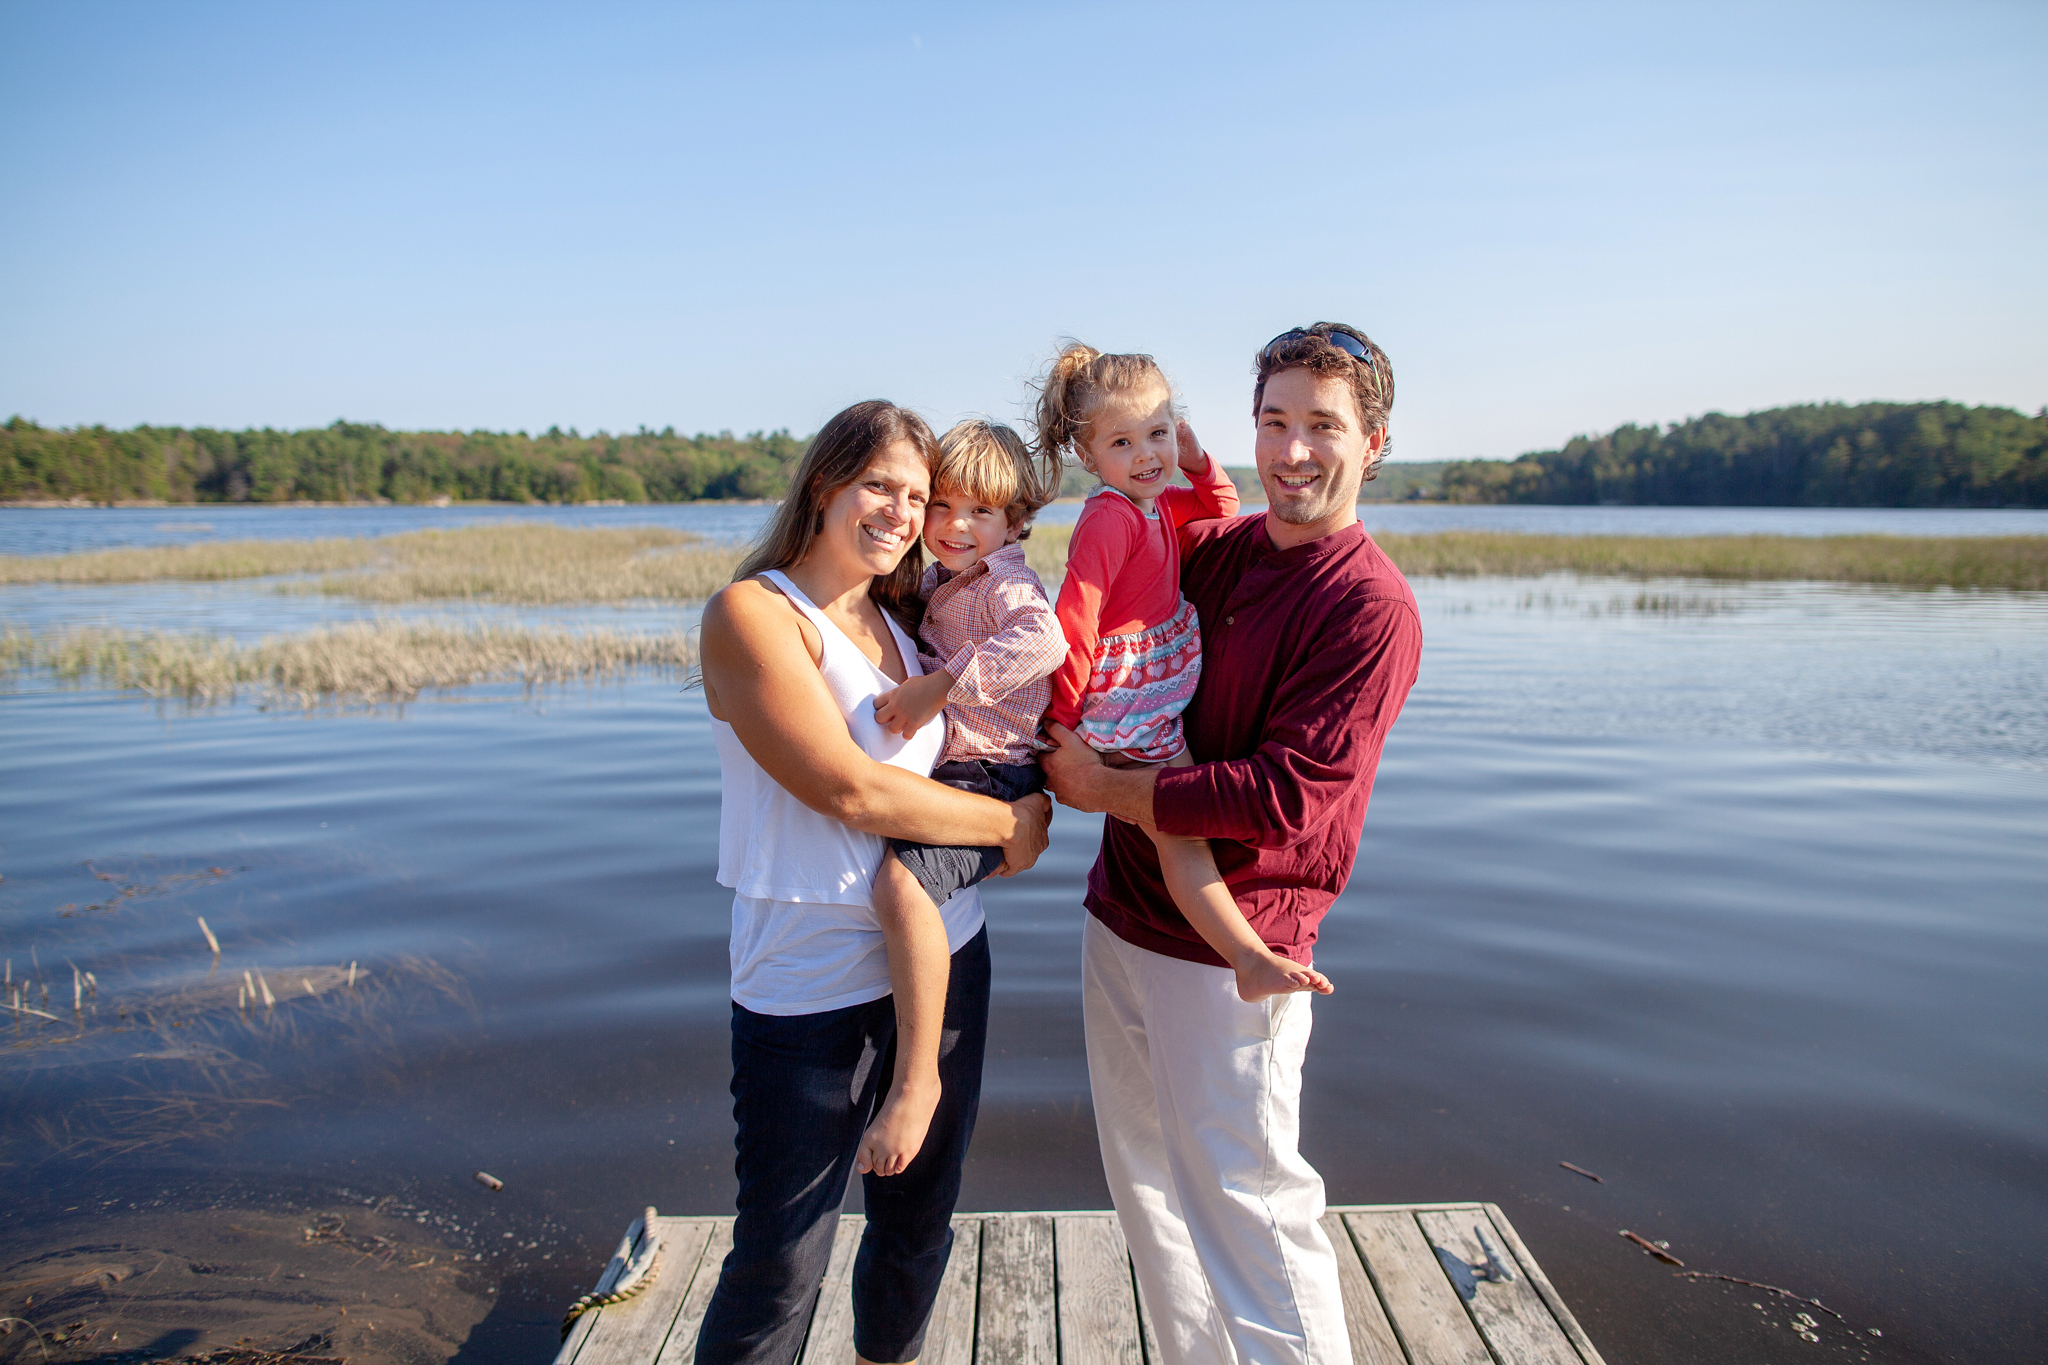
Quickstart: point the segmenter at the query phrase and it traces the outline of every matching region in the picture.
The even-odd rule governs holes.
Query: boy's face
[[[1005,508],[976,501],[972,496],[956,488],[941,485],[926,506],[923,540],[927,549],[949,572],[963,572],[1002,548],[1012,537]]]

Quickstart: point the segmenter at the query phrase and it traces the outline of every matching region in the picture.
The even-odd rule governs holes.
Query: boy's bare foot
[[[1305,968],[1268,950],[1244,953],[1238,960],[1235,970],[1238,992],[1242,1000],[1252,1004],[1273,995],[1305,991],[1328,995],[1334,992],[1334,987],[1327,977],[1311,968]]]
[[[899,1174],[909,1165],[923,1145],[940,1096],[940,1085],[935,1080],[923,1085],[894,1087],[862,1136],[856,1158],[856,1171],[887,1177]]]

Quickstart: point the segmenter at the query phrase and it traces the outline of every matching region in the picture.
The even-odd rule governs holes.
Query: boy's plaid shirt
[[[926,569],[920,590],[927,603],[921,634],[921,657],[928,671],[941,667],[956,679],[947,699],[948,734],[940,761],[979,759],[1011,764],[1032,763],[1044,747],[1037,739],[1041,718],[1050,698],[1050,675],[1066,660],[1067,644],[1038,575],[1027,566],[1022,545],[1007,546],[956,575],[935,564]]]

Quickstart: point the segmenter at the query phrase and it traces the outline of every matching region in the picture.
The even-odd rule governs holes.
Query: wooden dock
[[[1354,1365],[1603,1365],[1596,1351],[1498,1207],[1482,1203],[1331,1207],[1323,1222],[1337,1252]],[[927,1336],[923,1365],[1161,1365],[1118,1222],[1110,1212],[962,1214],[954,1218],[955,1244]],[[693,1365],[696,1336],[731,1239],[731,1217],[658,1217],[654,1221],[663,1246],[656,1280],[636,1297],[580,1316],[554,1365]],[[849,1280],[864,1218],[847,1214],[841,1221],[798,1365],[850,1365],[854,1358]],[[617,1256],[598,1287],[606,1289],[625,1264]],[[637,1221],[622,1250],[644,1235]]]

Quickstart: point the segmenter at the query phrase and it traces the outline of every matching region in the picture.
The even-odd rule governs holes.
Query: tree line
[[[162,500],[171,502],[426,501],[440,499],[562,503],[615,499],[631,502],[780,497],[804,442],[786,431],[681,435],[672,429],[586,436],[553,428],[537,437],[521,432],[395,432],[378,425],[340,421],[321,429],[290,431],[141,426],[121,431],[100,426],[51,429],[16,416],[0,428],[0,499]]]
[[[564,503],[614,499],[630,502],[779,498],[805,442],[786,431],[681,435],[672,428],[628,434],[398,432],[373,424],[343,422],[305,431],[193,429],[155,426],[46,428],[17,416],[0,428],[0,499],[164,500],[169,502],[426,501],[437,499]],[[1493,503],[1929,507],[2048,506],[2048,408],[2032,417],[2009,408],[1941,403],[1807,404],[1733,416],[1715,413],[1665,427],[1628,425],[1509,461],[1480,460],[1385,466],[1367,496]],[[1075,468],[1062,492],[1085,493],[1095,481]],[[1248,494],[1258,493],[1255,472],[1230,470]]]
[[[2011,408],[1932,402],[1800,405],[1735,416],[1714,413],[1664,427],[1626,425],[1604,435],[1575,437],[1561,449],[1529,453],[1511,461],[1474,460],[1449,463],[1440,476],[1436,496],[1454,502],[1573,504],[1943,507],[2048,506],[2048,408],[2031,417]]]

